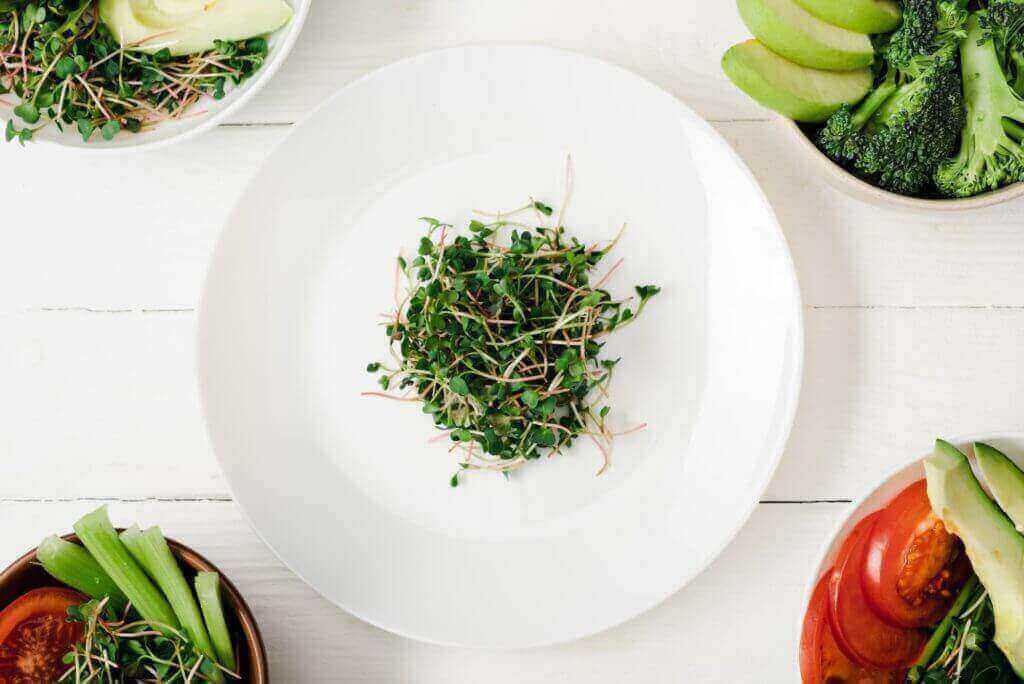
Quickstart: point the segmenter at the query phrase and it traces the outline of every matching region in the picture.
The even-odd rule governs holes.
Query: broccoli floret
[[[1024,4],[1018,0],[993,0],[989,4],[981,25],[985,28],[995,29],[995,33],[1001,33],[1003,37],[1013,37],[1018,34],[1024,26]]]
[[[902,0],[902,22],[890,38],[885,57],[891,66],[901,67],[906,65],[917,56],[930,54],[937,36],[939,15],[938,6],[935,0]]]
[[[981,25],[994,40],[997,52],[1003,60],[1008,79],[1019,94],[1024,94],[1024,3],[1020,0],[993,0],[989,5],[987,14],[981,17]]]
[[[890,37],[884,52],[885,59],[890,65],[899,69],[907,68],[914,59],[931,54],[938,48],[948,44],[957,42],[965,36],[964,26],[969,15],[967,8],[967,0],[902,0],[902,23]]]
[[[965,119],[960,71],[955,46],[946,47],[884,103],[872,120],[875,129],[857,165],[863,172],[875,175],[879,186],[905,194],[917,194],[929,186],[935,169],[956,150]],[[919,59],[912,66],[923,60]]]
[[[999,35],[986,12],[981,11],[972,15],[967,25],[968,35],[960,46],[967,117],[958,154],[940,165],[935,174],[935,183],[942,194],[953,197],[965,197],[996,189],[1006,184],[1024,179],[1024,150],[1020,143],[1024,118],[1024,102],[1008,82],[996,45]]]
[[[868,132],[864,127],[881,106],[897,89],[894,78],[889,78],[882,82],[855,110],[850,105],[844,105],[828,119],[823,128],[818,132],[817,141],[818,146],[827,156],[844,165],[852,163],[862,155],[868,140]]]
[[[964,122],[961,79],[956,45],[948,44],[929,55],[915,57],[901,71],[890,66],[886,76],[872,93],[854,109],[844,108],[831,117],[818,134],[817,143],[824,153],[845,167],[880,187],[903,194],[920,194],[929,189],[935,171],[940,163],[954,153]]]

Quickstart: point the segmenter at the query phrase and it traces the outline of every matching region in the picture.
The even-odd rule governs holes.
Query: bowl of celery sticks
[[[159,527],[115,529],[104,506],[76,521],[73,534],[48,536],[37,548],[21,557],[0,575],[0,681],[106,682],[169,681],[224,683],[238,681],[265,684],[269,679],[265,648],[255,618],[234,585],[208,560],[179,542],[164,537]]]

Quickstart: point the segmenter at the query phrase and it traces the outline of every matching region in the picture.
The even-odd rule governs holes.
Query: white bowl
[[[904,196],[881,189],[864,181],[845,170],[820,151],[814,143],[795,122],[779,115],[777,120],[807,159],[822,170],[822,175],[831,186],[853,198],[872,205],[920,213],[955,212],[973,210],[1002,203],[1024,195],[1024,183],[1015,183],[1000,189],[965,199],[926,199]]]
[[[896,469],[855,502],[853,510],[837,527],[823,548],[806,587],[797,625],[797,636],[795,642],[799,644],[805,614],[814,590],[824,573],[830,570],[843,543],[856,524],[871,514],[885,507],[907,486],[925,477],[922,457]],[[973,442],[983,442],[993,446],[1002,451],[1019,464],[1024,465],[1024,433],[1008,432],[969,435],[952,438],[948,440],[973,459]],[[986,486],[980,475],[979,480]],[[799,662],[799,650],[796,655]]]
[[[294,15],[289,23],[268,37],[269,54],[262,68],[246,81],[230,90],[221,101],[208,97],[193,107],[205,109],[204,114],[172,122],[166,122],[140,133],[122,132],[112,140],[107,141],[95,133],[89,142],[85,142],[74,126],[65,126],[63,133],[51,124],[38,131],[34,137],[34,142],[78,151],[107,153],[153,149],[190,139],[211,129],[238,111],[261,89],[266,85],[290,53],[306,20],[312,0],[285,0],[293,7]],[[0,125],[5,126],[9,117],[6,113],[0,117]],[[22,122],[14,120],[20,126]]]

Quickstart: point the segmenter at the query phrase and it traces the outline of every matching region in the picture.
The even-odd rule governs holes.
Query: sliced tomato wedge
[[[940,519],[934,515],[927,495],[926,481],[922,479],[903,490],[881,513],[868,542],[864,573],[864,592],[874,612],[892,625],[908,628],[933,626],[942,620],[961,587],[970,575],[971,567],[959,539],[948,532]]]
[[[813,594],[804,619],[800,648],[800,663],[803,684],[899,684],[904,681],[905,672],[901,670],[885,671],[860,667],[849,659],[838,646],[832,633],[828,617],[830,571],[819,582]]]
[[[830,581],[830,622],[834,636],[843,652],[854,662],[864,667],[891,670],[909,667],[923,650],[927,637],[923,631],[896,627],[887,623],[874,613],[863,591],[863,574],[868,539],[882,512],[877,512],[859,522],[845,541],[838,555]]]
[[[62,658],[83,635],[83,624],[67,622],[67,608],[85,602],[86,597],[70,589],[53,587],[33,590],[21,596],[0,612],[0,684],[50,684],[57,681],[67,667],[62,662]]]

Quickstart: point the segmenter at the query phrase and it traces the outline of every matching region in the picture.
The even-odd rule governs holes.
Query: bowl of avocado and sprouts
[[[7,144],[38,141],[87,150],[116,150],[158,146],[188,138],[213,127],[241,107],[266,83],[288,55],[305,20],[312,0],[47,0],[0,0],[0,123]]]
[[[757,38],[731,47],[723,58],[723,70],[742,91],[782,116],[787,134],[823,169],[826,180],[859,199],[879,204],[914,209],[968,209],[998,203],[1024,194],[1024,38],[1024,4],[1011,0],[737,0],[741,16]]]

